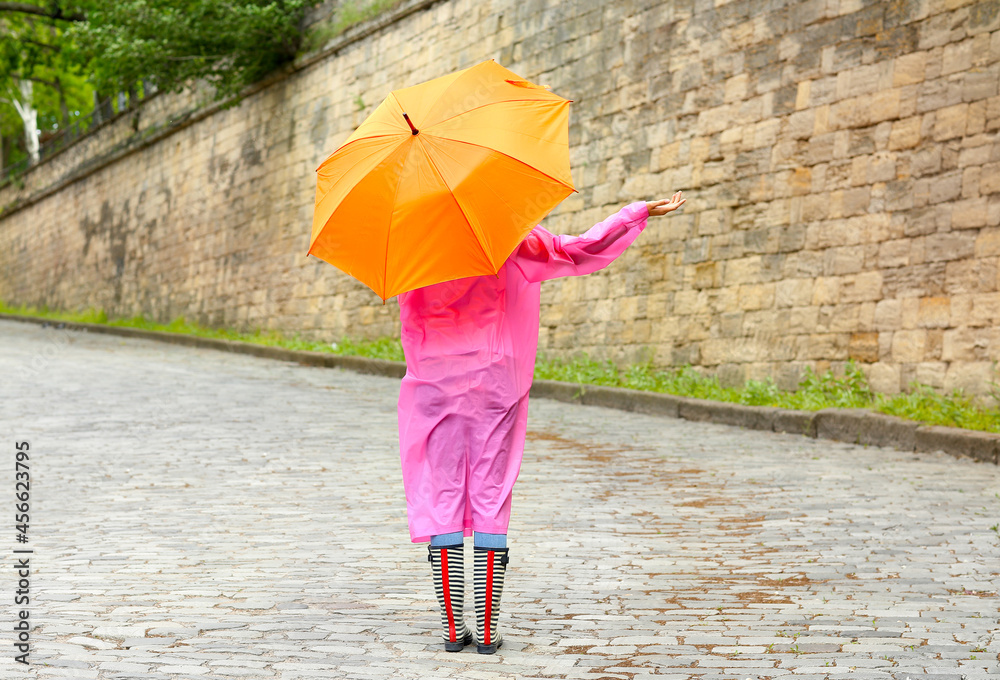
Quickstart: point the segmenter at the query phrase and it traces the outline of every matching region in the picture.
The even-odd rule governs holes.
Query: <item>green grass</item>
[[[870,387],[860,366],[849,360],[841,377],[829,371],[821,375],[808,368],[796,391],[781,391],[771,379],[747,381],[742,388],[723,387],[715,376],[704,375],[689,365],[673,369],[657,370],[648,362],[620,368],[610,361],[595,361],[585,354],[571,361],[549,360],[540,354],[536,362],[535,378],[586,384],[615,386],[732,403],[810,410],[834,407],[847,408],[864,408],[925,423],[1000,433],[1000,387],[993,381],[993,406],[985,406],[960,390],[943,394],[926,385],[912,382],[910,392],[893,395],[877,394]],[[103,311],[64,312],[24,307],[12,307],[0,302],[0,312],[60,320],[103,324],[179,333],[287,348],[400,361],[405,360],[399,338],[385,337],[370,341],[342,338],[335,343],[320,342],[263,330],[248,332],[204,327],[178,318],[168,324],[158,324],[141,317],[109,320]]]
[[[208,338],[212,338],[299,350],[314,351],[400,361],[405,359],[398,338],[381,338],[373,341],[353,340],[345,338],[333,343],[302,339],[299,335],[289,336],[276,331],[258,330],[251,332],[241,332],[236,330],[211,328],[187,321],[180,316],[168,324],[155,323],[140,316],[110,320],[103,311],[90,309],[82,312],[65,312],[27,307],[11,307],[0,301],[0,312],[45,318],[56,320],[103,324],[111,326],[128,327],[185,334]]]
[[[847,363],[843,376],[835,376],[830,370],[821,375],[808,368],[796,391],[781,391],[770,378],[748,381],[740,388],[722,387],[715,376],[704,375],[690,366],[657,371],[649,364],[635,364],[619,370],[611,361],[596,362],[585,355],[570,362],[538,360],[534,377],[587,384],[597,384],[667,393],[681,396],[744,404],[807,410],[817,410],[825,408],[864,408],[933,425],[941,425],[1000,433],[1000,408],[980,405],[973,397],[959,390],[943,395],[925,384],[911,383],[909,393],[890,395],[873,392],[860,366],[851,360]],[[1000,404],[996,383],[993,383],[993,403]]]

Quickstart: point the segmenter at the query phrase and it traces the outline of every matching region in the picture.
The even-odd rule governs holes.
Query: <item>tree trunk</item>
[[[62,118],[61,127],[65,134],[70,126],[70,115],[65,95],[60,79],[57,75],[54,79],[55,84],[55,88],[58,92],[60,108]]]
[[[13,102],[23,122],[24,129],[26,150],[29,156],[29,163],[33,165],[39,162],[39,147],[37,121],[37,110],[32,106],[33,94],[33,84],[30,80],[14,77],[22,100]]]
[[[112,97],[104,95],[95,89],[94,94],[94,109],[92,126],[96,126],[109,120],[114,117],[114,112],[112,106]]]

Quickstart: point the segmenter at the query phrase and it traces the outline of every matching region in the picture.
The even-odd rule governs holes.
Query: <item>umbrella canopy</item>
[[[568,148],[568,101],[490,61],[411,87],[392,91],[352,135],[317,168],[317,191],[309,252],[366,284],[384,300],[408,290],[459,278],[496,273],[511,252],[547,213],[573,191]]]

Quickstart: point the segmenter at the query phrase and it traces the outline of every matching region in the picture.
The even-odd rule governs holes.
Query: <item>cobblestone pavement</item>
[[[425,547],[409,543],[398,463],[395,405],[399,381],[205,350],[0,321],[2,428],[12,473],[13,441],[24,438],[32,444],[31,584],[32,666],[30,674],[12,660],[13,570],[7,570],[1,677],[76,678],[700,678],[985,678],[1000,675],[998,621],[1000,574],[1000,469],[939,455],[904,453],[535,399],[531,406],[529,439],[514,502],[510,565],[501,612],[506,645],[495,657],[442,651]],[[14,505],[11,473],[5,506]]]

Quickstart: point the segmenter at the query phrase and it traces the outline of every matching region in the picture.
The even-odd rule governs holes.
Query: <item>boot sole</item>
[[[471,632],[462,640],[454,642],[448,641],[445,642],[445,650],[448,652],[459,652],[463,650],[466,645],[473,643],[473,638]]]
[[[481,644],[477,644],[477,652],[480,654],[494,654],[498,649],[502,647],[503,643],[503,638],[497,644],[485,645]]]

